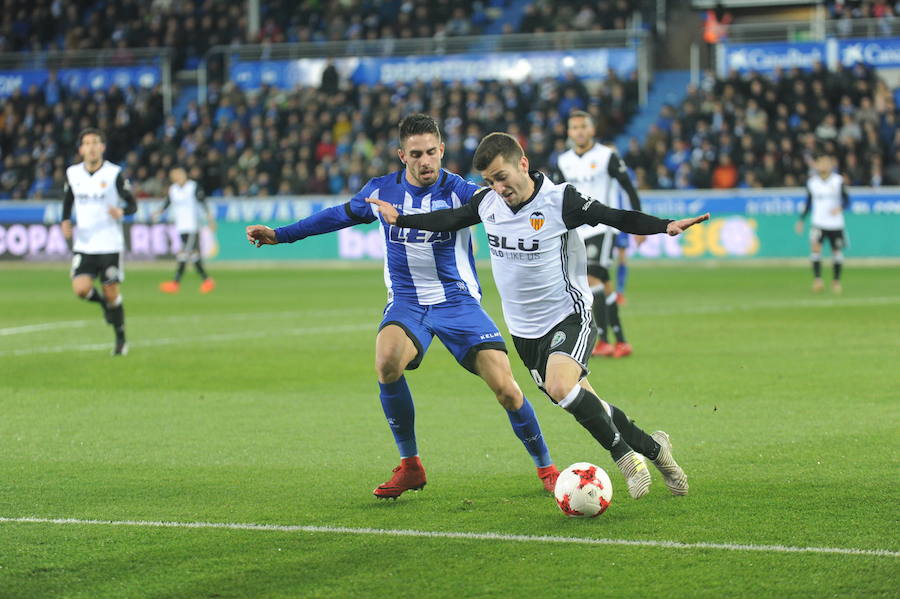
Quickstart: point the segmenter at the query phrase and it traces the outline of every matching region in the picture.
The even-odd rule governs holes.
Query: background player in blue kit
[[[484,379],[508,414],[513,430],[531,455],[545,489],[552,492],[558,474],[545,443],[535,413],[513,377],[504,342],[497,327],[480,305],[481,291],[476,273],[469,229],[454,232],[436,233],[393,226],[380,220],[385,242],[385,281],[389,297],[376,341],[376,365],[382,405],[402,458],[391,479],[373,490],[378,498],[396,498],[405,491],[421,489],[426,483],[425,471],[419,458],[414,427],[414,403],[403,370],[418,368],[435,334],[463,367]],[[378,198],[390,203],[406,214],[419,214],[466,205],[477,191],[477,186],[441,168],[444,146],[435,120],[426,114],[413,114],[401,121],[399,156],[405,169],[370,180],[348,203],[322,211],[288,226],[274,229],[261,225],[247,226],[247,238],[254,246],[290,243],[307,237],[381,219],[365,198]]]

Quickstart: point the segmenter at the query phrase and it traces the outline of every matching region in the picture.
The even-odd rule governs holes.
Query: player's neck
[[[103,160],[101,158],[100,160],[93,162],[84,161],[85,168],[91,175],[101,168],[103,164]]]
[[[595,144],[592,140],[588,145],[582,146],[575,146],[574,151],[578,156],[582,156],[594,147]]]

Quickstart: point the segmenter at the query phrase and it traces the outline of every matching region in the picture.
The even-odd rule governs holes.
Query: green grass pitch
[[[211,264],[219,288],[203,297],[191,272],[177,297],[160,294],[156,285],[171,273],[169,266],[130,266],[124,292],[131,353],[123,359],[109,357],[112,335],[97,306],[73,299],[65,265],[0,268],[0,599],[84,598],[491,597],[897,597],[900,580],[900,451],[900,278],[896,267],[846,267],[844,295],[811,295],[808,268],[799,266],[634,267],[622,319],[636,353],[626,360],[593,359],[590,380],[604,398],[619,405],[646,430],[667,429],[691,482],[689,497],[670,497],[657,473],[649,497],[633,502],[611,460],[572,419],[542,396],[514,354],[514,374],[537,411],[557,466],[591,460],[611,472],[614,500],[606,514],[595,520],[567,520],[540,487],[533,466],[485,384],[459,367],[436,340],[420,369],[407,374],[416,401],[419,447],[430,478],[425,490],[381,503],[370,494],[397,463],[396,449],[381,411],[373,369],[374,335],[385,302],[381,269],[267,266],[237,268]],[[482,269],[486,308],[500,324],[499,301],[487,268]],[[777,551],[775,546],[864,550],[870,553]],[[198,522],[255,525],[248,529],[187,527]],[[439,532],[433,537],[364,530]],[[577,544],[570,539],[608,539],[612,544]],[[28,518],[80,520],[74,523],[26,522]],[[319,529],[260,528],[265,524]],[[174,527],[149,526],[153,522],[183,523]]]

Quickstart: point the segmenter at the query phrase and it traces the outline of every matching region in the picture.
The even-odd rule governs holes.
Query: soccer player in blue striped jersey
[[[378,498],[395,498],[408,490],[420,490],[426,483],[425,471],[418,454],[414,423],[414,403],[403,371],[417,369],[436,335],[464,368],[483,378],[505,410],[515,433],[533,459],[544,488],[552,493],[558,473],[545,443],[535,412],[513,377],[504,341],[497,327],[480,305],[481,291],[477,277],[469,229],[440,233],[397,227],[386,223],[365,198],[377,198],[391,203],[403,214],[420,214],[467,205],[478,187],[441,168],[444,147],[436,121],[428,115],[414,114],[404,118],[399,127],[400,147],[397,153],[405,169],[371,180],[347,203],[318,212],[291,225],[275,229],[260,225],[247,226],[247,240],[257,246],[292,242],[363,223],[380,222],[385,246],[384,278],[389,296],[376,340],[376,366],[382,406],[400,454],[401,464],[393,470],[393,477],[373,490]]]

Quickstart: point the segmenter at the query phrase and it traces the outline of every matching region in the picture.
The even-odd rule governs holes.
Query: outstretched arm
[[[678,220],[663,219],[640,212],[613,209],[595,200],[583,196],[571,185],[566,188],[563,204],[563,221],[569,229],[573,229],[584,224],[594,226],[598,224],[605,224],[627,233],[642,235],[666,233],[672,236],[678,235],[691,226],[709,219],[709,214]]]
[[[394,206],[389,203],[379,199],[367,198],[367,202],[377,205],[379,212],[387,223],[404,228],[413,228],[423,230],[440,232],[445,231],[456,231],[475,224],[481,221],[478,211],[478,205],[480,201],[480,196],[476,196],[472,201],[458,208],[439,210],[428,213],[409,215],[400,215]]]

